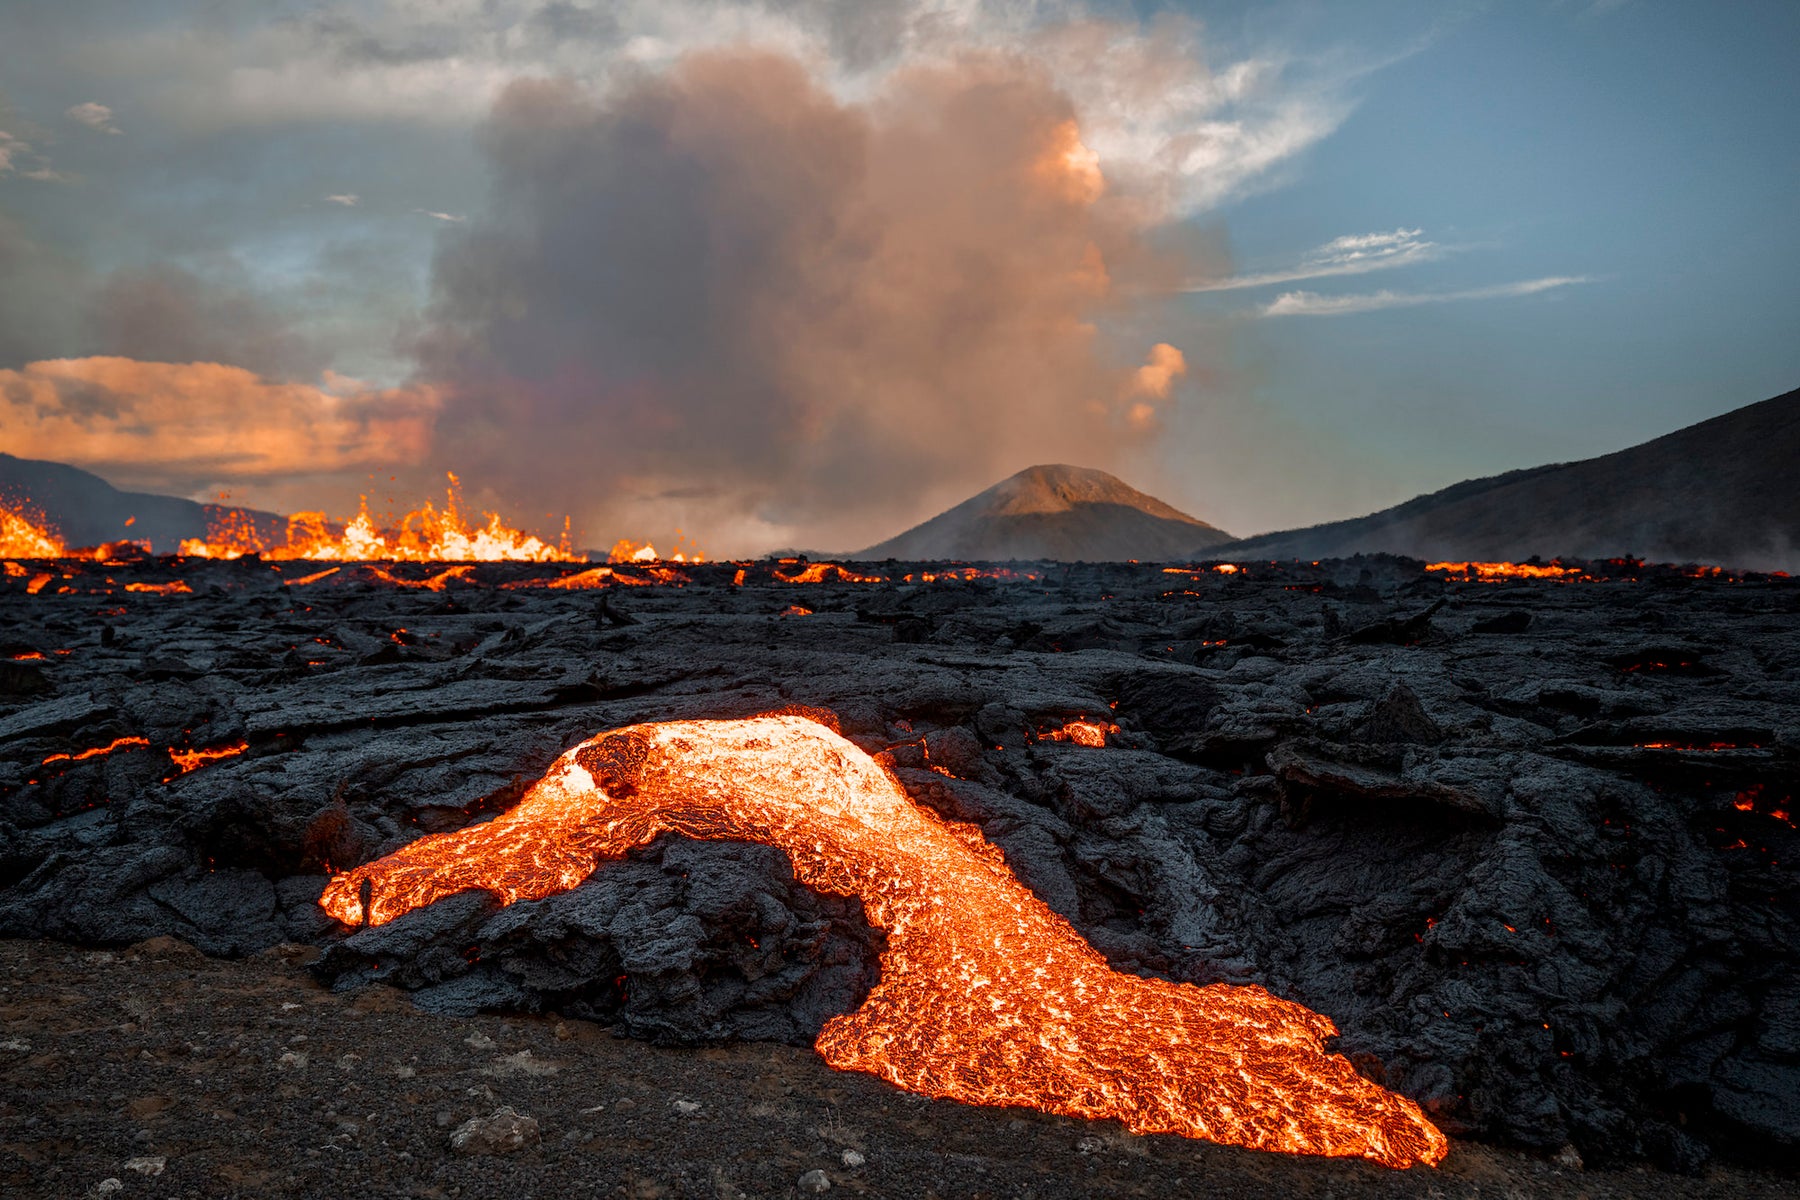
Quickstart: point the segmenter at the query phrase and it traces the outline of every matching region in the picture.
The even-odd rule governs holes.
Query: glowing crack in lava
[[[1556,563],[1545,565],[1528,563],[1467,561],[1463,562],[1439,562],[1427,564],[1427,572],[1450,574],[1465,579],[1478,579],[1482,580],[1536,578],[1553,579],[1579,579],[1585,575],[1582,571]]]
[[[859,1010],[829,1020],[814,1045],[829,1065],[872,1073],[912,1092],[987,1105],[1023,1105],[1066,1115],[1118,1119],[1136,1132],[1169,1132],[1261,1149],[1369,1158],[1394,1167],[1441,1161],[1449,1143],[1413,1102],[1367,1081],[1321,1043],[1337,1031],[1329,1019],[1253,986],[1191,986],[1116,972],[1061,918],[1018,881],[976,827],[944,821],[912,803],[894,777],[856,746],[811,717],[783,713],[745,720],[649,723],[602,734],[566,752],[515,808],[486,824],[420,839],[386,858],[333,877],[319,903],[339,922],[381,924],[456,892],[484,889],[504,902],[542,898],[577,886],[603,861],[669,832],[699,839],[746,839],[786,850],[799,880],[819,892],[860,897],[869,923],[887,932],[879,982]]]

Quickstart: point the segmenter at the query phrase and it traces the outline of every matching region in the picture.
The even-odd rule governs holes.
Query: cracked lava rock
[[[506,907],[469,892],[375,929],[345,929],[316,907],[327,876],[509,809],[560,754],[600,730],[642,722],[749,716],[799,703],[832,710],[849,740],[887,763],[915,803],[979,828],[1023,883],[1119,970],[1188,984],[1258,984],[1335,1022],[1336,1050],[1454,1136],[1695,1171],[1712,1156],[1779,1163],[1800,1140],[1800,947],[1793,796],[1800,782],[1800,585],[1768,578],[1448,579],[1397,559],[1176,573],[1149,566],[1055,566],[935,579],[889,564],[788,584],[778,567],[695,566],[635,585],[604,579],[606,609],[579,587],[518,586],[555,568],[341,570],[304,584],[270,564],[149,561],[6,576],[0,700],[0,935],[114,947],[172,934],[215,956],[246,956],[287,941],[322,946],[321,977],[348,989],[382,978],[443,1013],[556,1011],[671,1044],[772,1039],[805,1046],[876,987],[883,940],[853,899],[809,891],[780,852],[741,842],[657,841],[561,895]],[[1054,735],[1076,720],[1112,727],[1099,744]],[[174,754],[231,749],[184,771]]]

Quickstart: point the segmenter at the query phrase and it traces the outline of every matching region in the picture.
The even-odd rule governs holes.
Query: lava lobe
[[[1322,1044],[1337,1032],[1330,1019],[1254,986],[1192,986],[1117,972],[1061,918],[1019,882],[977,828],[945,820],[914,804],[889,772],[852,743],[812,717],[787,714],[739,720],[649,723],[599,735],[564,754],[516,807],[489,823],[420,839],[388,857],[334,877],[319,903],[341,923],[379,925],[456,892],[481,889],[508,903],[570,890],[606,861],[669,831],[697,839],[753,840],[788,852],[798,879],[818,892],[859,897],[871,924],[887,934],[879,983],[859,1009],[828,1021],[814,1045],[833,1067],[866,1071],[913,1092],[979,1104],[1024,1105],[1071,1116],[1116,1118],[1136,1132],[1169,1132],[1267,1150],[1367,1158],[1395,1167],[1441,1161],[1448,1142],[1414,1103],[1367,1080]]]

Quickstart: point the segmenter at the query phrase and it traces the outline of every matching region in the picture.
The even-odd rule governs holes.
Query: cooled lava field
[[[882,941],[855,900],[803,888],[782,851],[751,842],[660,839],[558,896],[506,906],[467,892],[369,929],[339,926],[317,904],[329,876],[509,809],[563,751],[601,731],[641,722],[751,716],[801,705],[830,710],[844,735],[889,768],[916,803],[982,832],[1015,875],[1121,971],[1186,983],[1259,984],[1336,1022],[1335,1048],[1368,1078],[1415,1101],[1452,1138],[1591,1167],[1643,1163],[1686,1173],[1784,1166],[1800,1143],[1800,581],[1612,563],[1540,578],[1434,571],[1409,560],[1359,559],[1276,566],[824,564],[362,566],[143,558],[8,564],[0,595],[0,935],[23,977],[77,993],[175,939],[219,960],[297,961],[347,1003],[405,988],[423,1020],[548,1022],[730,1056],[809,1047],[829,1019],[858,1007],[878,978]],[[0,1007],[0,1180],[42,1180],[25,1122],[56,1124],[45,1032],[23,1029],[17,967]],[[1064,1194],[1041,1180],[1022,1190],[989,1178],[991,1194]],[[114,1024],[142,1025],[127,993]]]

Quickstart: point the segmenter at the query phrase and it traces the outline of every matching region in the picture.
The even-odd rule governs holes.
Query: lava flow
[[[341,923],[379,925],[458,891],[485,890],[505,903],[548,896],[579,885],[597,866],[668,831],[699,839],[749,839],[785,850],[800,882],[820,892],[860,897],[869,922],[887,933],[879,982],[860,1009],[827,1022],[815,1049],[834,1067],[866,1071],[913,1092],[978,1104],[1023,1105],[1066,1115],[1118,1119],[1137,1133],[1169,1132],[1267,1150],[1367,1158],[1395,1167],[1441,1161],[1448,1142],[1412,1101],[1377,1086],[1322,1046],[1337,1030],[1328,1018],[1253,986],[1191,986],[1116,972],[1060,917],[1020,883],[976,827],[947,822],[913,804],[893,776],[853,744],[806,715],[773,715],[744,720],[651,723],[602,734],[566,752],[515,808],[486,824],[420,839],[390,856],[332,878],[319,904]]]
[[[1428,563],[1425,569],[1429,572],[1449,574],[1464,579],[1494,580],[1503,579],[1580,579],[1585,577],[1583,571],[1557,563],[1546,565],[1530,563],[1461,561]]]
[[[1060,727],[1040,733],[1039,740],[1070,742],[1089,747],[1105,747],[1108,736],[1119,732],[1119,726],[1105,722],[1083,719],[1070,720]]]

